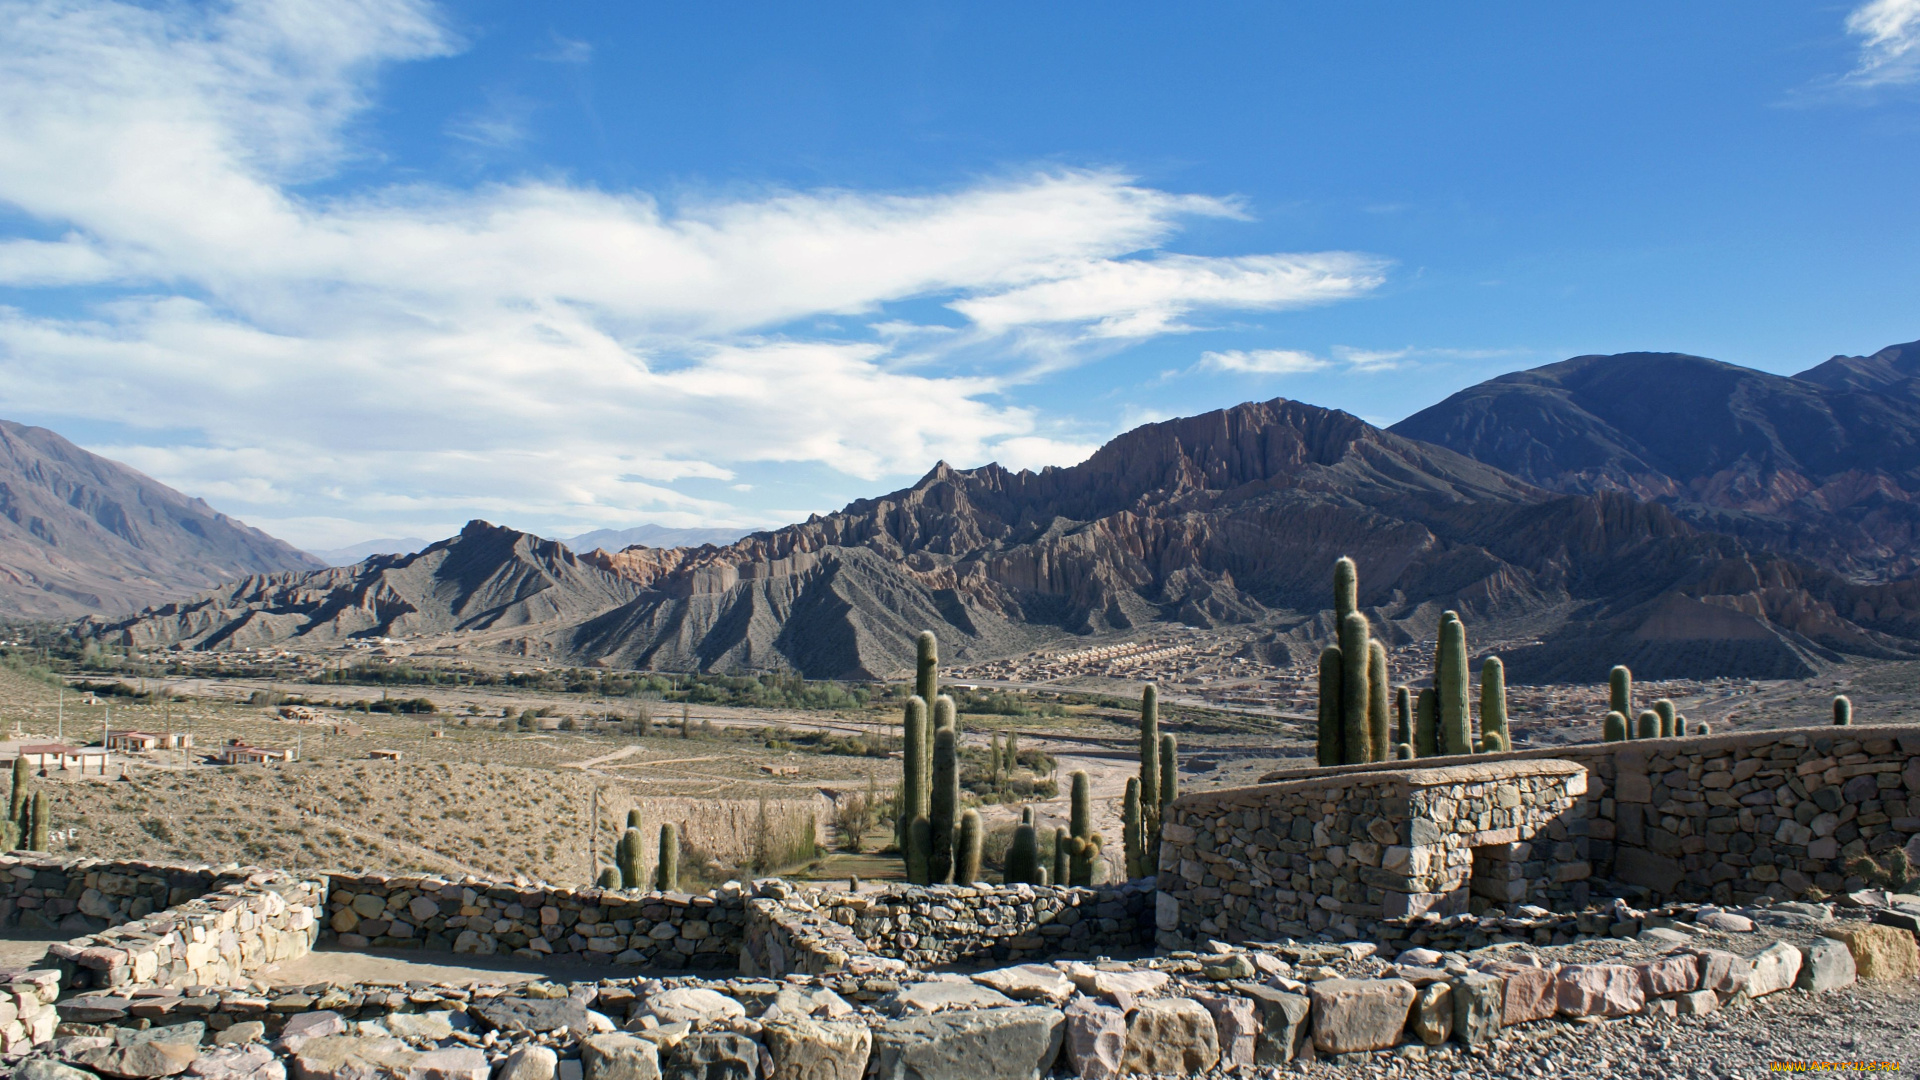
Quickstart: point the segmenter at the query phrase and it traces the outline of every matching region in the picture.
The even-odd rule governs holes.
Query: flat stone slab
[[[990,987],[967,982],[947,981],[928,981],[905,986],[881,999],[877,1006],[879,1010],[893,1016],[928,1015],[945,1011],[1004,1007],[1015,1005],[1015,1001]]]
[[[650,995],[638,1006],[636,1013],[650,1013],[663,1024],[686,1022],[694,1024],[713,1023],[745,1017],[746,1009],[739,1001],[713,990],[702,988],[681,988],[660,991]]]
[[[468,1007],[468,1013],[487,1028],[512,1033],[546,1033],[565,1028],[572,1032],[587,1033],[591,1028],[591,1019],[585,1004],[570,998],[550,999],[497,998]]]
[[[773,1074],[781,1080],[862,1080],[870,1058],[872,1035],[867,1025],[857,1021],[835,1022],[792,1016],[777,1019],[765,1025],[760,1039],[773,1066]]]
[[[892,1020],[875,1030],[869,1076],[874,1080],[1039,1080],[1059,1056],[1064,1032],[1064,1015],[1058,1010],[1037,1006],[1017,1006],[1009,1008],[967,1010]]]
[[[978,973],[972,976],[973,980],[1011,998],[1023,1001],[1042,1001],[1056,1005],[1062,1004],[1072,997],[1076,988],[1074,982],[1063,973],[1050,965],[1026,964]]]

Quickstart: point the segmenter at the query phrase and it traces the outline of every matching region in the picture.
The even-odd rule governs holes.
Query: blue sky
[[[1276,396],[1297,397],[1387,424],[1482,378],[1586,352],[1685,350],[1784,373],[1920,336],[1920,2],[1547,5],[429,4],[411,0],[276,0],[244,6],[0,0],[0,300],[0,416],[48,426],[300,545],[322,549],[382,535],[443,536],[474,515],[552,535],[641,524],[771,526],[904,485],[942,456],[959,465],[1071,463],[1135,423]]]

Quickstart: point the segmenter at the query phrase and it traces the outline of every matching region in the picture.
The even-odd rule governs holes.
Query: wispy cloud
[[[1850,13],[1845,23],[1848,33],[1861,39],[1860,52],[1856,66],[1843,81],[1860,86],[1904,85],[1920,82],[1920,0],[1871,0]]]
[[[1166,251],[1189,219],[1241,216],[1233,199],[1162,191],[1109,171],[1046,168],[910,195],[822,189],[663,205],[648,193],[534,179],[474,188],[390,185],[315,199],[296,187],[366,153],[349,136],[383,68],[457,50],[434,9],[412,0],[281,0],[255,5],[148,5],[97,0],[0,0],[0,199],[32,222],[32,235],[0,236],[0,282],[26,291],[20,306],[0,312],[0,410],[120,424],[125,436],[107,452],[262,522],[365,523],[392,536],[479,509],[547,530],[678,519],[738,520],[737,510],[675,486],[682,480],[729,480],[753,462],[816,463],[864,480],[919,471],[936,458],[1038,465],[1079,460],[1092,446],[1052,435],[1036,412],[1005,403],[1004,392],[1035,365],[1078,364],[1135,341],[1188,329],[1196,312],[1284,309],[1364,295],[1383,279],[1382,260],[1346,252],[1199,257]],[[511,143],[525,126],[478,114],[451,133],[468,141]],[[962,326],[915,329],[899,308],[930,303],[949,308]],[[584,44],[557,38],[551,60],[578,65],[591,56]]]
[[[1329,361],[1310,353],[1291,350],[1227,350],[1204,352],[1197,366],[1202,370],[1240,374],[1279,375],[1305,373],[1323,370],[1332,366]]]

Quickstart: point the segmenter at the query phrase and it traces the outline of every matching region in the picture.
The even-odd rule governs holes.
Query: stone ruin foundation
[[[1825,728],[1655,740],[1315,770],[1179,799],[1166,815],[1158,877],[1088,889],[1017,886],[894,886],[856,895],[770,879],[697,894],[563,888],[420,876],[317,874],[0,855],[0,922],[76,935],[49,948],[50,968],[0,979],[0,1064],[31,1078],[126,1076],[397,1078],[797,1080],[1032,1080],[1049,1071],[1107,1080],[1129,1071],[1195,1075],[1209,1070],[1484,1046],[1505,1027],[1566,1017],[1697,1014],[1791,989],[1815,993],[1861,980],[1920,977],[1920,898],[1885,896],[1852,910],[1798,900],[1859,887],[1845,867],[1855,857],[1920,846],[1920,729]],[[266,990],[256,976],[319,945],[604,966],[593,982],[320,985]],[[1596,940],[1621,946],[1618,961],[1556,962],[1553,947]],[[1824,927],[1812,944],[1768,939],[1769,926]]]

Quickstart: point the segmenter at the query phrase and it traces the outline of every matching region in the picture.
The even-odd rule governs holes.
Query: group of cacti
[[[982,823],[977,810],[960,808],[959,734],[954,699],[938,693],[938,645],[932,631],[922,631],[917,642],[916,693],[907,700],[903,721],[903,781],[895,835],[906,862],[908,881],[917,884],[952,883],[971,884],[979,878],[984,837]],[[927,703],[932,702],[931,731]],[[996,745],[996,762],[1004,751]]]
[[[1139,745],[1139,776],[1127,780],[1123,806],[1123,825],[1126,872],[1129,878],[1152,876],[1158,869],[1160,826],[1166,806],[1178,796],[1177,743],[1173,734],[1161,734],[1158,729],[1157,687],[1148,684],[1142,691]]]
[[[1681,714],[1670,699],[1662,698],[1651,703],[1650,707],[1635,714],[1632,705],[1632,674],[1626,666],[1614,666],[1609,675],[1609,710],[1603,721],[1603,739],[1610,742],[1669,737],[1710,734],[1709,725],[1704,722],[1694,724]],[[1627,719],[1631,716],[1636,718],[1631,722]]]
[[[1016,827],[1007,853],[1004,877],[1005,883],[1048,884],[1090,886],[1095,883],[1104,841],[1100,834],[1092,831],[1090,783],[1085,771],[1071,773],[1070,827],[1055,828],[1052,835],[1053,862],[1051,868],[1043,864],[1040,857],[1039,836],[1031,808],[1024,808],[1020,825]]]
[[[1372,637],[1367,617],[1358,610],[1357,568],[1352,559],[1343,557],[1335,563],[1334,580],[1336,643],[1325,648],[1320,657],[1317,760],[1323,766],[1510,750],[1503,662],[1497,657],[1486,658],[1481,669],[1480,735],[1476,738],[1471,708],[1469,660],[1464,625],[1455,611],[1445,611],[1440,620],[1432,685],[1414,694],[1408,685],[1390,689],[1386,649]]]
[[[0,850],[48,850],[49,806],[45,791],[31,791],[31,771],[22,755],[14,760],[9,814],[6,822],[0,822]]]
[[[614,865],[601,870],[598,883],[601,888],[638,890],[648,887],[644,867],[642,816],[638,807],[628,811],[626,826],[614,847]],[[677,827],[671,823],[662,823],[659,833],[659,856],[651,886],[657,891],[672,891],[679,887],[679,840]]]
[[[1003,739],[999,732],[994,733],[991,740],[989,767],[989,781],[996,791],[1002,790],[1018,767],[1018,732],[1008,731]]]

